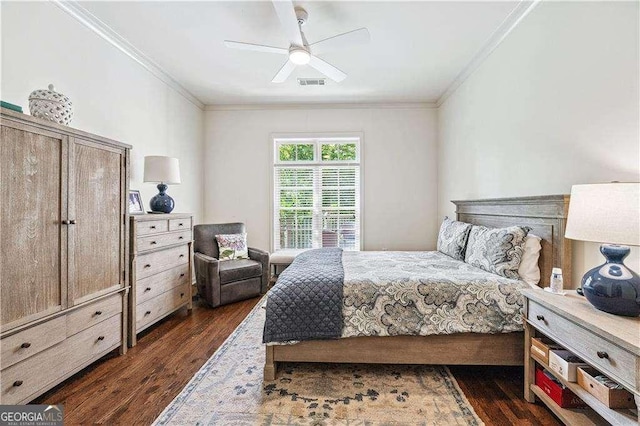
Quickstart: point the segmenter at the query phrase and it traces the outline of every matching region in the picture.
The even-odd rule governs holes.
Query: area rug
[[[265,314],[261,301],[156,420],[155,425],[345,425],[353,426],[378,425],[483,425],[446,366],[417,366],[338,364],[308,364],[286,363],[281,365],[276,382],[263,382],[264,347],[261,341]]]

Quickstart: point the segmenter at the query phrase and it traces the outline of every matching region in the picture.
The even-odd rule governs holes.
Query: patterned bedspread
[[[342,337],[447,334],[472,332],[477,333],[504,333],[522,330],[523,299],[518,290],[530,287],[526,283],[492,274],[436,251],[428,252],[343,252],[344,283],[343,292],[343,324]]]

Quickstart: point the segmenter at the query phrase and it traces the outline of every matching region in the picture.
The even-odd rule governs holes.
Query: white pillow
[[[521,279],[532,286],[537,286],[540,281],[540,271],[538,263],[541,249],[541,238],[533,234],[529,233],[525,239],[524,250],[521,262],[518,269],[518,273]]]

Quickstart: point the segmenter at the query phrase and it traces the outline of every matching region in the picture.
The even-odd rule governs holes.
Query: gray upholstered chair
[[[244,223],[227,223],[225,224],[203,224],[194,226],[194,259],[198,292],[208,305],[214,307],[257,296],[266,292],[269,279],[269,254],[264,251],[252,248],[248,249],[250,259],[241,259],[218,261],[219,253],[218,246],[215,236],[221,234],[237,234],[246,232]]]

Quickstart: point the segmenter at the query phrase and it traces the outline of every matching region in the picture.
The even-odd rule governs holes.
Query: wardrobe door
[[[124,286],[122,249],[123,251],[122,231],[124,226],[123,195],[123,170],[125,158],[123,150],[97,144],[77,138],[72,138],[70,145],[69,237],[70,247],[69,280],[70,302],[75,305]]]
[[[0,321],[2,332],[66,308],[67,295],[66,257],[67,227],[61,223],[67,207],[66,178],[68,139],[63,135],[3,119],[0,138],[0,198],[2,205],[0,216]]]

